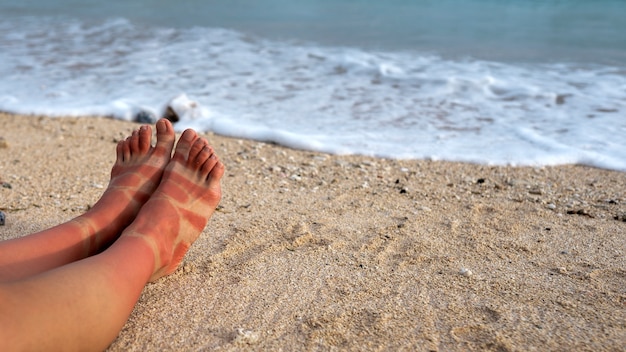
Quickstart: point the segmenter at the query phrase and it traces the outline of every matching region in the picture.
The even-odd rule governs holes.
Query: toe
[[[215,167],[219,162],[219,158],[213,152],[211,148],[211,152],[206,160],[202,166],[202,167],[201,171],[204,178],[209,178],[209,176]]]
[[[208,189],[212,192],[214,197],[219,202],[221,195],[221,187],[220,183],[221,179],[224,174],[225,170],[225,166],[219,159],[217,156],[213,155],[211,158],[215,158],[216,161],[208,174],[207,179]]]
[[[172,124],[166,119],[161,119],[156,123],[157,135],[156,149],[163,150],[165,154],[170,155],[173,149],[175,141],[175,133]]]
[[[127,137],[123,142],[123,147],[122,147],[124,159],[124,161],[126,161],[130,160],[131,154],[131,149],[130,144],[131,146],[132,137]]]
[[[124,147],[125,141],[122,140],[117,143],[116,150],[116,157],[117,157],[116,161],[119,163],[124,161]]]
[[[137,153],[139,150],[139,132],[138,130],[134,130],[132,133],[132,135],[130,137],[130,150],[131,154]]]
[[[205,165],[209,162],[211,157],[213,154],[213,150],[210,146],[206,145],[205,145],[201,151],[198,154],[195,159],[194,164],[200,171],[201,177],[205,179],[208,173],[208,172],[205,171]]]
[[[183,132],[176,146],[175,153],[175,158],[183,159],[180,161],[184,161],[188,160],[189,151],[192,145],[198,137],[196,132],[192,129],[188,129]]]
[[[198,138],[193,144],[190,149],[189,153],[188,162],[193,166],[200,167],[204,161],[199,156],[205,147],[208,143],[207,141],[201,138]],[[206,159],[208,156],[204,158]]]
[[[144,154],[148,151],[151,146],[152,131],[150,126],[141,126],[141,127],[138,133],[139,136],[138,141],[138,150],[143,154]]]

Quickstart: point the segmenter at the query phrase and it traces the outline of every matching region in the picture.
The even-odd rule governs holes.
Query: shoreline
[[[387,349],[444,350],[620,350],[626,335],[626,195],[626,173],[577,165],[538,167],[491,166],[441,161],[383,159],[352,155],[335,155],[291,149],[272,144],[205,134],[226,165],[221,206],[176,273],[145,288],[135,310],[109,351],[231,349],[239,350],[314,349],[370,350]],[[140,125],[130,122],[97,117],[67,118],[0,114],[6,147],[0,149],[0,180],[11,185],[0,189],[0,209],[7,214],[6,225],[0,227],[0,239],[21,236],[71,219],[95,202],[106,186],[115,154],[115,142]]]

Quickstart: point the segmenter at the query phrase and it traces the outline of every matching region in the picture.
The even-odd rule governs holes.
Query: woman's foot
[[[136,130],[125,140],[119,142],[116,149],[117,155],[116,160],[111,172],[111,178],[108,186],[101,198],[89,211],[72,221],[80,227],[84,240],[83,244],[87,256],[95,254],[108,247],[133,220],[143,205],[147,201],[159,184],[165,168],[170,160],[175,140],[175,135],[171,122],[161,118],[156,125],[156,144],[152,147],[152,130],[150,126],[145,125]]]
[[[161,120],[156,124],[157,134],[156,146],[151,146],[152,132],[150,126],[143,126],[124,141],[120,142],[117,147],[117,159],[111,173],[110,183],[99,201],[86,213],[68,222],[25,237],[3,242],[0,248],[0,283],[27,277],[77,261],[101,252],[110,246],[133,220],[141,208],[159,184],[165,168],[170,160],[175,138],[172,124],[166,120]]]
[[[206,140],[198,137],[194,130],[186,130],[178,141],[173,157],[166,167],[159,186],[141,209],[134,222],[124,231],[123,236],[141,237],[148,243],[155,256],[155,268],[149,281],[153,281],[176,270],[191,245],[202,232],[221,199],[220,181],[225,169]]]

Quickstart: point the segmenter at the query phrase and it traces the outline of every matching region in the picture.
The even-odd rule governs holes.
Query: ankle
[[[132,266],[136,272],[140,272],[139,276],[141,281],[148,282],[158,269],[159,258],[156,257],[154,244],[146,238],[142,236],[131,235],[122,235],[107,251],[101,254],[106,256],[111,255],[115,258],[112,265],[122,265],[127,262],[132,262]]]
[[[174,245],[172,237],[167,235],[167,234],[172,232],[165,227],[156,225],[151,219],[145,219],[145,217],[138,217],[131,225],[124,230],[120,239],[128,237],[140,239],[150,250],[153,255],[154,261],[154,270],[153,274],[168,266],[172,260],[173,247]]]

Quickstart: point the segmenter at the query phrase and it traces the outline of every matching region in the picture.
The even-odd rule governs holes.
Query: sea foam
[[[182,94],[199,104],[195,116],[177,123],[176,129],[191,127],[236,137],[274,142],[296,148],[334,153],[357,154],[395,158],[424,158],[493,164],[542,165],[579,163],[626,171],[626,75],[623,68],[588,64],[513,64],[471,59],[453,60],[414,51],[369,51],[355,48],[331,47],[299,42],[271,41],[234,31],[216,28],[160,28],[140,26],[124,19],[88,23],[77,20],[47,17],[2,21],[0,29],[0,109],[20,113],[54,115],[102,115],[131,120],[140,110],[159,115],[168,101]]]

